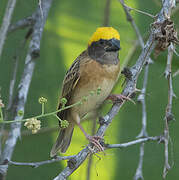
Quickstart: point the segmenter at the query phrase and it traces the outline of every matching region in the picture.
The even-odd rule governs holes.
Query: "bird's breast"
[[[108,96],[111,92],[118,78],[119,72],[119,65],[102,65],[97,62],[93,60],[93,61],[89,62],[82,67],[83,71],[81,73],[80,79],[74,91],[74,93],[72,99],[72,103],[73,103],[77,102],[84,98],[83,104],[75,107],[72,110],[78,113],[80,117],[82,117],[87,114],[87,113],[97,109],[104,101]]]

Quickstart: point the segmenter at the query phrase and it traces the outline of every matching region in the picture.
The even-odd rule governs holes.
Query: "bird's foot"
[[[102,142],[103,138],[104,137],[96,136],[91,136],[87,134],[83,128],[80,123],[77,123],[77,124],[85,136],[89,141],[91,143],[95,146],[93,147],[97,147],[96,148],[95,152],[96,150],[99,151],[103,151],[104,153],[104,149],[102,145],[101,144],[103,141]]]
[[[87,138],[89,141],[91,143],[96,147],[98,151],[104,151],[104,149],[100,142],[103,138],[99,136],[92,136],[88,135]]]
[[[113,103],[118,102],[125,101],[123,100],[128,100],[135,104],[135,102],[130,98],[121,94],[112,94],[108,96],[107,99],[107,100],[111,100]]]

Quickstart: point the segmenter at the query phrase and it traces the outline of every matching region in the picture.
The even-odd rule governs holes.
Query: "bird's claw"
[[[135,104],[135,102],[129,97],[125,96],[121,94],[112,94],[108,96],[107,99],[112,101],[114,103],[120,101],[128,100]]]
[[[88,136],[87,138],[89,141],[91,143],[96,147],[98,151],[104,151],[104,149],[102,145],[100,144],[100,140],[103,138],[99,136]]]

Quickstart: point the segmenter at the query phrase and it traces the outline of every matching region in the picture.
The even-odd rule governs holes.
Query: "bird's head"
[[[118,32],[118,31],[111,27],[99,27],[101,28],[97,28],[97,29],[93,34],[88,43],[88,52],[91,57],[96,60],[102,64],[116,64],[118,60],[118,52],[120,49],[120,36]]]

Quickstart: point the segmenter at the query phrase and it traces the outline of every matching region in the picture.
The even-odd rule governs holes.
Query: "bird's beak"
[[[108,51],[117,51],[121,49],[120,46],[120,40],[114,39],[115,38],[109,40],[110,46],[105,50]]]

